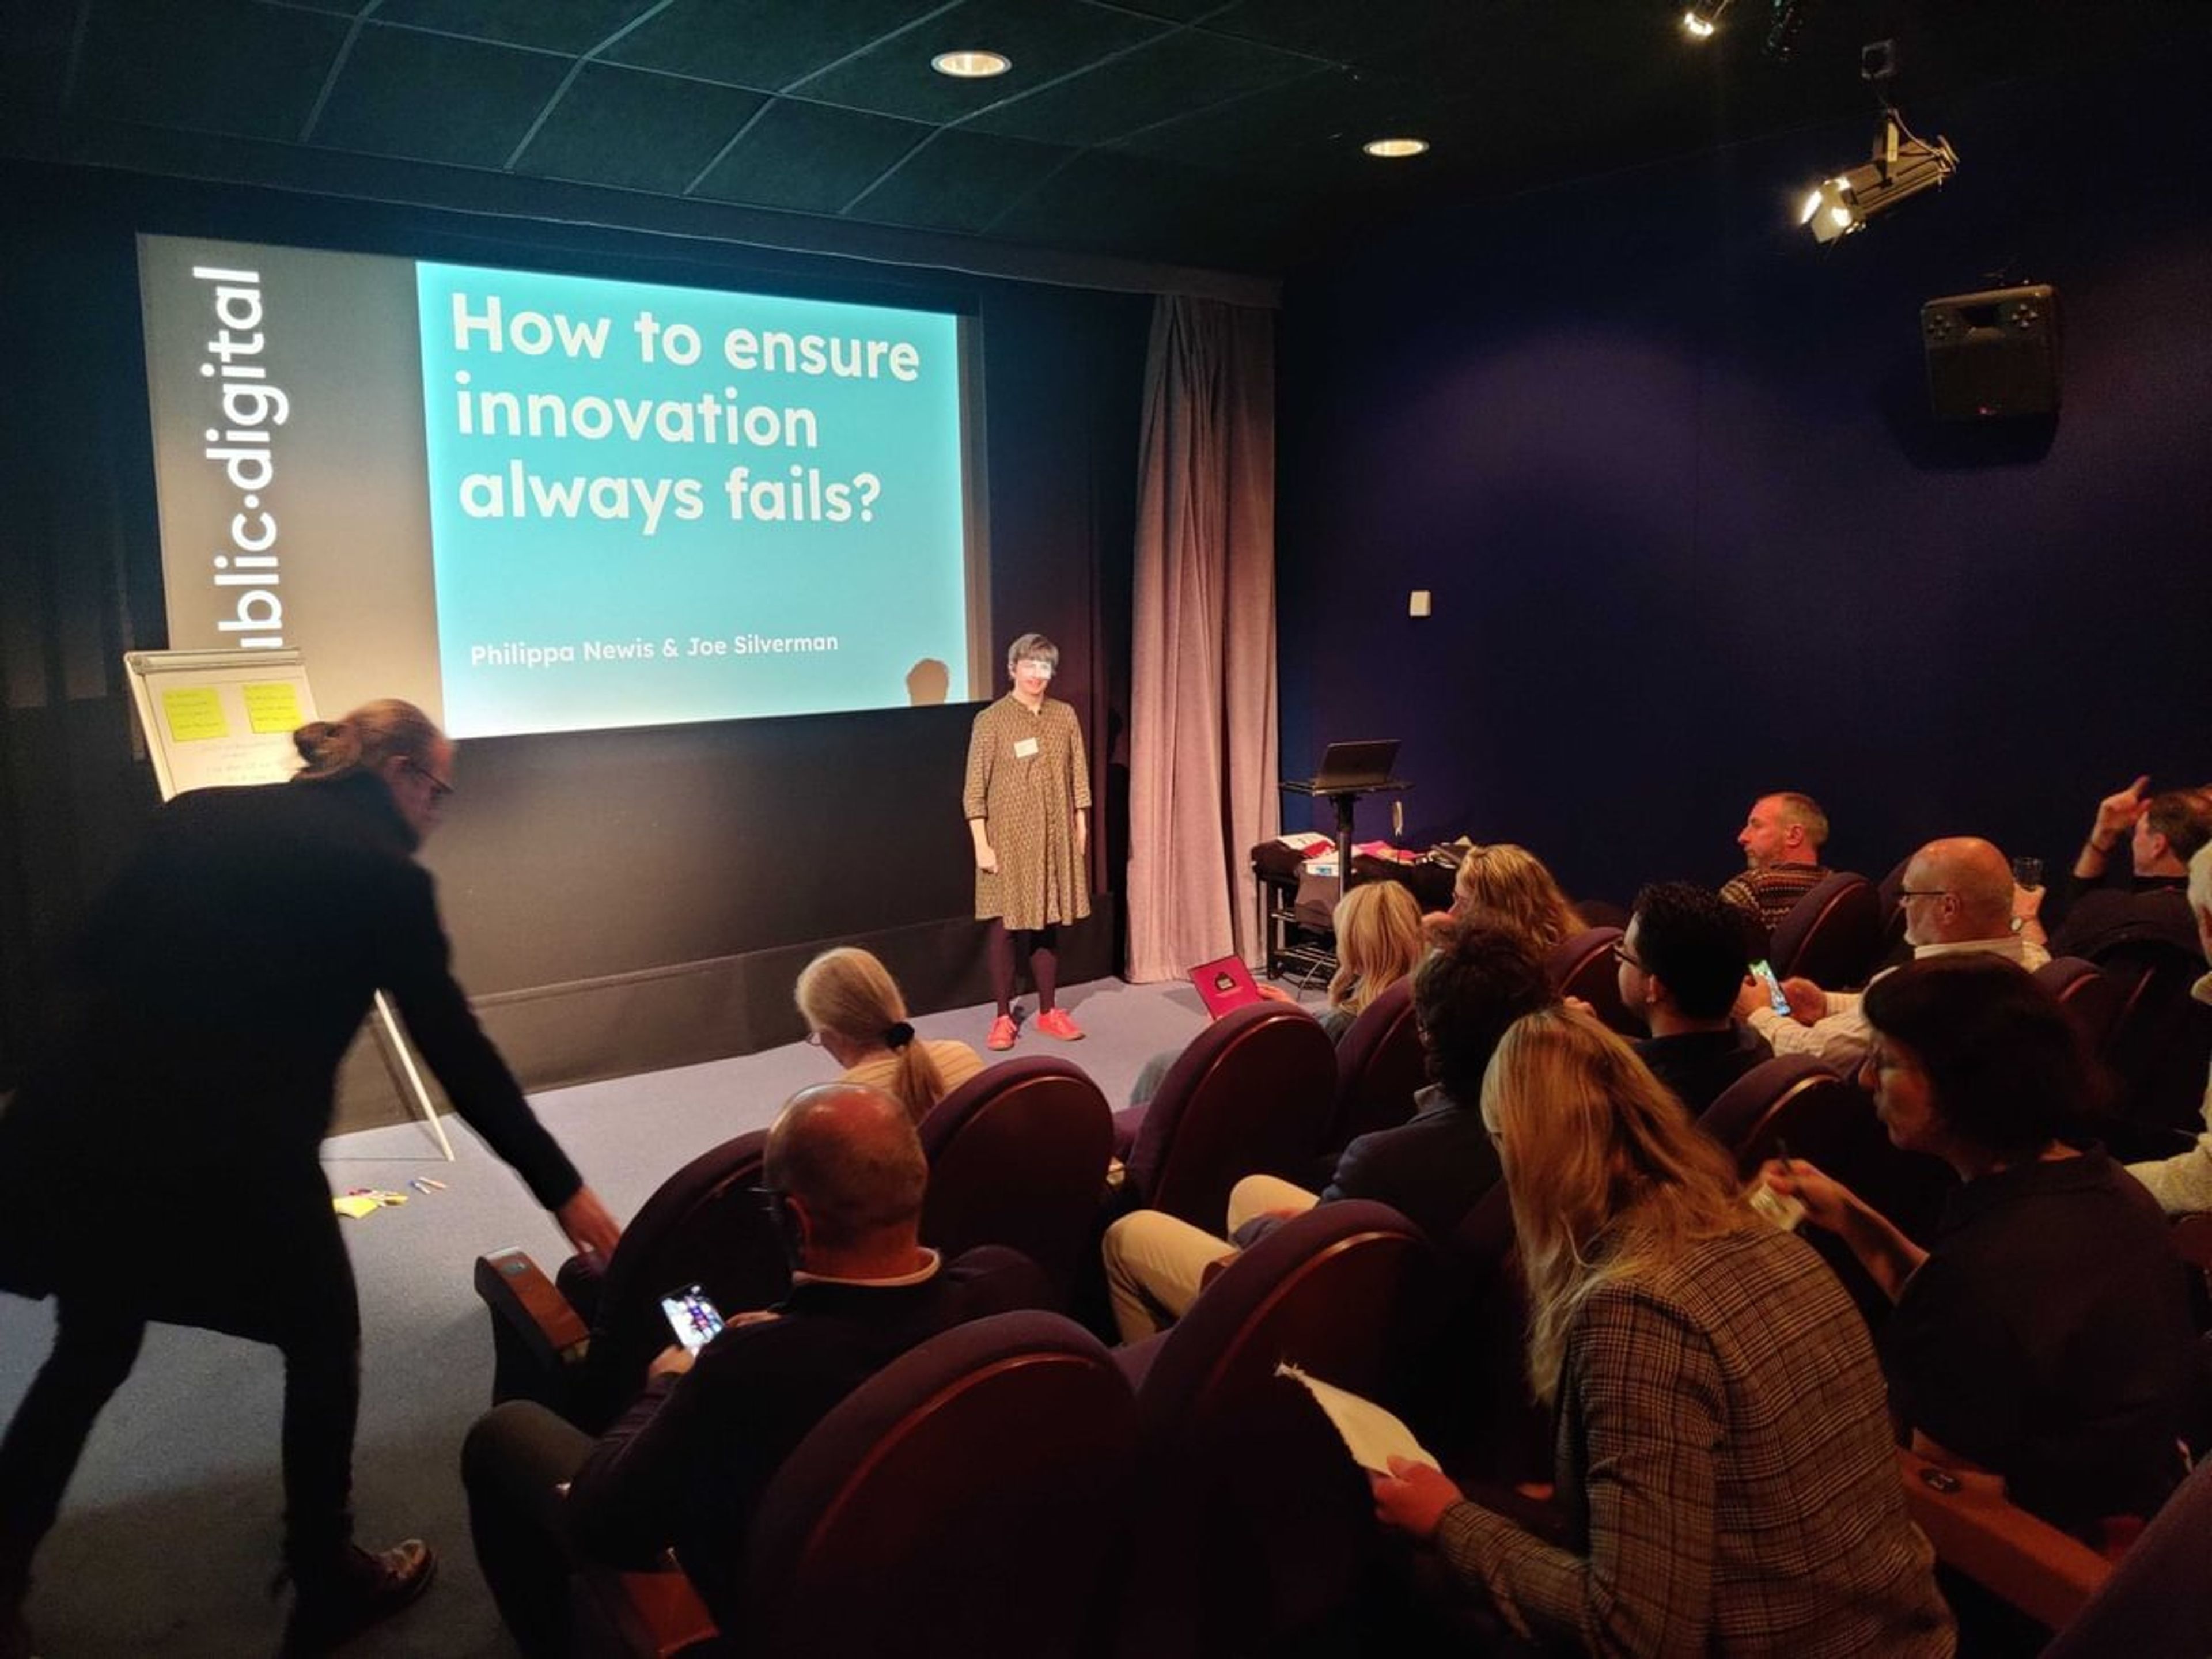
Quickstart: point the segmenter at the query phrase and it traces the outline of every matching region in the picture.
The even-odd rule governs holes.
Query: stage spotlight
[[[1912,136],[1893,113],[1877,134],[1869,161],[1819,184],[1808,193],[1801,210],[1800,222],[1811,229],[1820,243],[1826,244],[1862,228],[1868,219],[1947,180],[1957,169],[1958,157],[1946,139],[1939,137],[1932,145]]]
[[[1692,0],[1681,15],[1681,23],[1686,33],[1694,40],[1701,41],[1711,38],[1715,32],[1719,20],[1728,9],[1732,0]]]

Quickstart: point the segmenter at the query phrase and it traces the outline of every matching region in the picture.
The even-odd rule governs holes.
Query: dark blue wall
[[[1947,133],[1964,162],[1951,185],[1824,250],[1794,222],[1803,183],[1863,157],[1874,117],[1432,219],[1295,279],[1287,292],[1281,384],[1281,694],[1285,768],[1297,770],[1329,738],[1401,733],[1408,839],[1522,840],[1548,860],[1571,891],[1624,899],[1647,877],[1725,875],[1745,805],[1763,789],[1806,788],[1831,810],[1832,861],[1877,875],[1929,835],[1978,831],[2013,850],[2066,855],[2104,793],[2145,769],[2172,783],[2212,777],[2212,54],[2200,27],[2154,55],[2054,82],[2019,82],[1907,112],[1922,134]],[[1923,300],[2013,281],[2056,283],[2063,327],[2063,409],[2056,423],[1960,430],[1929,416],[1917,315]],[[1408,590],[1433,589],[1436,617],[1409,620]],[[1378,803],[1362,809],[1362,835],[1388,828]]]

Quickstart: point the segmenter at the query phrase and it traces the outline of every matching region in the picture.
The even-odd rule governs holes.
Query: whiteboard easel
[[[124,661],[134,708],[164,802],[187,790],[218,785],[256,785],[285,781],[301,764],[290,735],[296,727],[318,718],[301,653],[295,648],[126,652]],[[455,1154],[385,992],[374,992],[374,1024],[404,1094],[428,1124],[448,1163]]]

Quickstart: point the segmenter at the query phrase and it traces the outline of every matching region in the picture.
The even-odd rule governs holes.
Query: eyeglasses
[[[440,777],[419,762],[409,757],[406,763],[410,769],[425,780],[429,785],[434,799],[442,800],[455,794],[455,787],[449,781]]]
[[[1632,967],[1640,971],[1648,971],[1645,965],[1622,944],[1617,941],[1611,946],[1612,953],[1617,963]]]
[[[1048,678],[1052,678],[1055,671],[1054,664],[1040,659],[1024,659],[1017,665],[1019,670],[1035,676]]]
[[[1900,890],[1899,896],[1900,901],[1917,898],[1950,896],[1952,890]]]

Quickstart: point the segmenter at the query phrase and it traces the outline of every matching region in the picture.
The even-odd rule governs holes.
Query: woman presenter
[[[1090,912],[1085,860],[1090,793],[1087,764],[1079,723],[1071,707],[1046,696],[1059,659],[1058,647],[1039,633],[1018,637],[1008,651],[1011,691],[976,716],[972,731],[963,799],[976,863],[975,915],[989,924],[988,959],[998,1012],[987,1041],[991,1050],[1009,1050],[1018,1036],[1012,1008],[1017,941],[1021,935],[1038,999],[1037,1024],[1046,1034],[1063,1041],[1079,1040],[1084,1034],[1055,1003],[1059,926],[1083,920]]]

